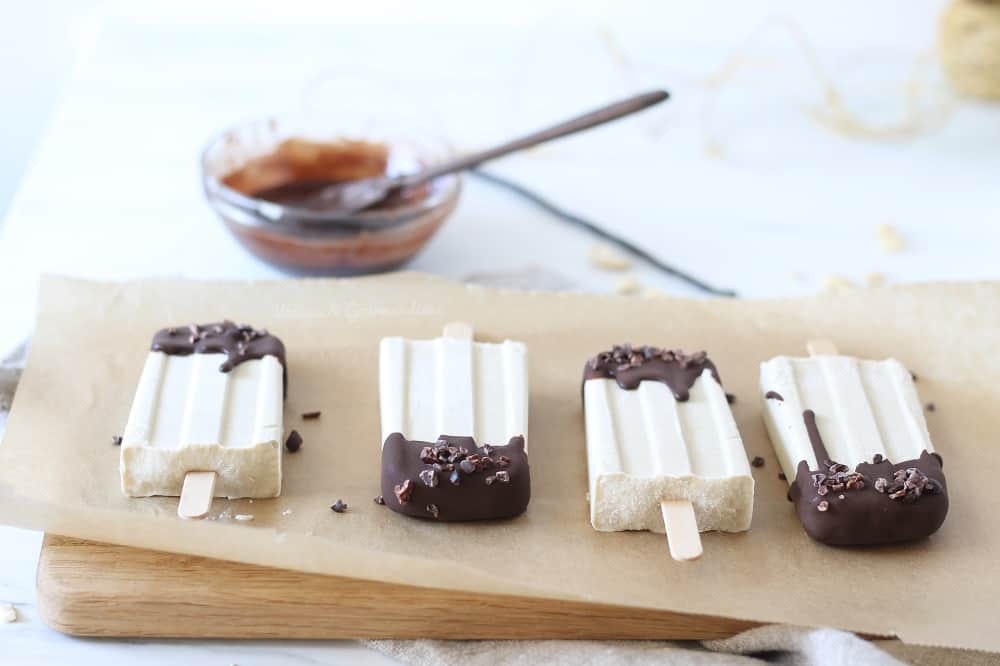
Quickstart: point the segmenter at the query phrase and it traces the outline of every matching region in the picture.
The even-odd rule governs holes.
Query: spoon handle
[[[668,92],[664,90],[655,90],[627,98],[542,130],[527,135],[492,148],[461,156],[415,173],[405,175],[394,180],[394,185],[406,187],[422,184],[440,176],[472,168],[490,160],[609,122],[636,112],[659,103],[669,98]]]

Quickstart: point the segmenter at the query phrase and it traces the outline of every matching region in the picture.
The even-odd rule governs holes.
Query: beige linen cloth
[[[846,632],[828,629],[807,629],[789,626],[771,625],[750,630],[727,639],[698,642],[688,641],[448,641],[427,640],[407,641],[366,641],[369,647],[402,662],[416,666],[463,666],[561,664],[605,666],[613,665],[643,666],[647,665],[688,666],[714,665],[751,666],[755,664],[779,664],[793,666],[839,666],[843,665],[894,666],[901,664],[927,665],[986,666],[1000,663],[998,655],[951,649],[910,646],[891,640],[870,642]]]

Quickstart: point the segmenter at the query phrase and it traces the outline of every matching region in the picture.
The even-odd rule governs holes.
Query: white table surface
[[[819,126],[804,111],[822,98],[789,32],[773,25],[758,32],[745,67],[717,94],[705,82],[771,16],[792,18],[808,36],[853,110],[874,122],[891,122],[903,112],[902,87],[916,58],[932,49],[939,0],[893,0],[880,3],[686,2],[647,3],[504,3],[484,9],[453,3],[362,3],[326,7],[253,1],[222,5],[178,1],[152,9],[106,3],[70,22],[73,57],[51,56],[48,62],[76,60],[61,98],[0,229],[0,355],[30,333],[37,276],[45,271],[103,279],[166,276],[217,278],[275,278],[283,276],[239,249],[203,203],[198,183],[197,155],[210,134],[240,119],[309,107],[347,118],[340,91],[356,90],[346,105],[378,101],[381,116],[443,135],[461,148],[482,145],[643,88],[665,85],[674,93],[673,101],[641,117],[500,162],[492,168],[530,185],[571,210],[586,214],[710,281],[755,298],[814,293],[831,273],[861,282],[874,271],[893,281],[996,279],[1000,231],[1000,107],[954,102],[943,126],[905,140],[882,142],[848,138]],[[386,659],[349,642],[86,641],[62,636],[42,626],[34,608],[34,573],[40,534],[0,527],[0,602],[15,603],[20,621],[0,627],[0,661],[15,663],[173,663],[183,658],[188,664],[383,663]],[[455,216],[410,267],[458,278],[474,273],[544,268],[582,289],[610,291],[618,276],[593,269],[586,256],[594,240],[509,195],[471,179]],[[631,273],[646,285],[676,295],[696,295],[691,289],[640,265]],[[906,239],[906,251],[888,255],[876,241],[876,226],[892,223]],[[30,126],[49,113],[45,94],[33,106],[13,110],[5,126]],[[19,176],[17,159],[0,167],[0,196]],[[310,82],[321,76],[336,77],[341,86],[303,95]],[[722,160],[704,147],[711,136],[726,150]],[[931,76],[935,100],[943,94],[940,81]]]

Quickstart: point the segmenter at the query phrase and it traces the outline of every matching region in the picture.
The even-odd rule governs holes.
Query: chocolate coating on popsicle
[[[860,462],[852,472],[848,466],[831,460],[818,430],[814,411],[805,410],[803,418],[820,469],[812,471],[804,460],[799,463],[795,480],[789,491],[789,499],[793,501],[805,531],[815,540],[829,545],[844,546],[878,545],[911,541],[929,536],[941,526],[947,514],[948,502],[946,484],[940,455],[923,451],[918,459],[893,464],[879,455],[874,456],[872,462]]]
[[[614,378],[621,388],[634,391],[643,380],[661,381],[668,386],[677,401],[683,402],[689,399],[690,388],[705,369],[709,369],[715,381],[722,383],[715,366],[704,351],[687,354],[680,350],[669,350],[648,346],[634,348],[628,344],[614,346],[610,351],[601,352],[589,360],[584,369],[583,381],[598,378]]]
[[[381,489],[385,504],[394,511],[415,517],[450,522],[510,518],[525,512],[530,499],[530,476],[524,438],[520,436],[512,437],[506,446],[478,446],[472,437],[442,435],[436,442],[410,441],[399,433],[392,433],[385,441],[382,452]]]
[[[244,361],[261,358],[267,355],[275,356],[285,367],[285,349],[281,340],[264,330],[258,330],[246,325],[237,325],[231,321],[226,320],[220,323],[196,324],[162,329],[155,334],[150,349],[172,355],[189,355],[193,353],[225,353],[228,359],[219,367],[222,372],[228,372]]]

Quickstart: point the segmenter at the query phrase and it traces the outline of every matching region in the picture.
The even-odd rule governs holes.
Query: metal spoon
[[[441,176],[469,169],[496,158],[618,119],[657,104],[669,98],[669,93],[661,89],[637,95],[603,107],[572,119],[489,149],[461,156],[414,173],[378,177],[332,184],[295,204],[299,208],[307,208],[332,215],[345,215],[370,207],[402,189],[421,185]]]

